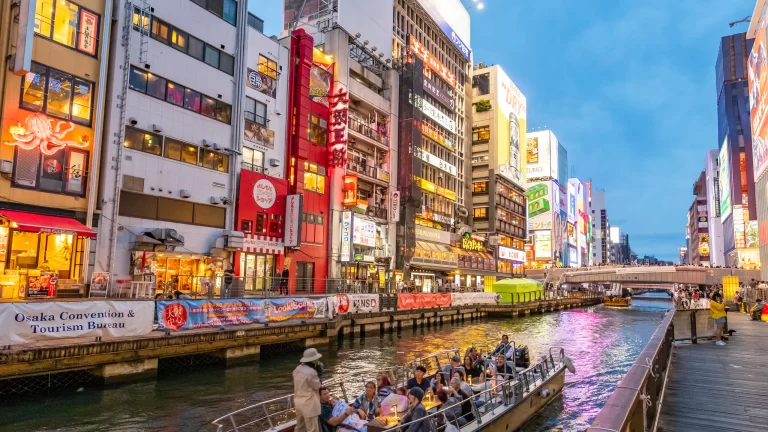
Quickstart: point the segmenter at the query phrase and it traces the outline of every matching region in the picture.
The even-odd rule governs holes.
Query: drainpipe
[[[93,225],[93,217],[98,191],[98,168],[100,164],[103,129],[103,120],[104,116],[109,58],[110,39],[112,20],[112,1],[106,1],[102,21],[101,46],[99,76],[97,95],[97,104],[94,118],[95,124],[93,136],[93,148],[89,170],[90,180],[88,187],[88,196],[86,220],[86,226],[91,229]],[[88,275],[91,241],[88,237],[85,242],[81,280],[84,285],[88,282]]]
[[[248,1],[241,1],[238,8],[235,54],[235,70],[234,81],[235,85],[233,105],[231,154],[230,175],[230,190],[231,212],[226,221],[225,230],[237,230],[235,223],[235,204],[237,200],[239,169],[241,162],[242,144],[244,129],[244,120],[245,73],[248,48],[248,26],[247,22],[248,12]]]

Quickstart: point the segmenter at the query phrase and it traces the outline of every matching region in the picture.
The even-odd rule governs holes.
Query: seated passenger
[[[444,410],[445,422],[452,423],[458,426],[458,421],[461,416],[461,407],[458,400],[450,396],[446,390],[447,389],[442,389],[437,392],[437,398],[440,403],[440,405],[437,411],[442,413]],[[438,415],[438,421],[443,419]]]
[[[353,403],[352,405],[362,420],[370,421],[380,414],[380,407],[379,400],[376,393],[376,385],[373,381],[369,381],[365,387],[365,392],[358,397]]]
[[[506,361],[506,357],[502,355],[498,355],[496,358],[495,371],[495,376],[501,377],[505,379],[509,380],[513,378],[514,371],[514,367],[510,366]]]
[[[388,377],[385,375],[380,375],[377,380],[377,396],[380,402],[388,396],[394,392],[394,391]]]
[[[417,366],[415,373],[415,377],[408,380],[407,385],[408,390],[416,387],[421,388],[426,393],[430,388],[430,384],[429,380],[424,377],[426,373],[426,367],[419,365],[421,366]]]
[[[354,412],[354,407],[348,407],[344,412],[337,416],[333,416],[333,409],[339,399],[332,397],[330,391],[325,387],[321,387],[319,390],[319,396],[321,404],[321,412],[319,418],[320,428],[320,432],[335,432],[337,427],[350,415]]]

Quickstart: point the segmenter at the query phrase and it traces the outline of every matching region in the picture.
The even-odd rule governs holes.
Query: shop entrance
[[[428,293],[433,292],[435,285],[435,274],[431,273],[422,273],[413,272],[411,275],[415,285],[417,292],[421,292]]]
[[[247,253],[240,253],[240,264],[241,274],[244,276],[245,290],[249,291],[257,290],[261,291],[271,289],[275,268],[275,256],[271,255]]]
[[[314,281],[314,263],[310,262],[297,262],[297,275],[296,290],[297,292],[310,293],[313,291]]]

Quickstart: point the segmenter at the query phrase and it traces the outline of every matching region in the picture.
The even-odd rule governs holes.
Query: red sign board
[[[428,67],[434,71],[450,85],[455,88],[457,84],[455,75],[444,65],[436,58],[417,40],[411,35],[409,35],[409,40],[410,50],[423,61],[426,67]]]
[[[237,208],[237,229],[247,233],[278,237],[282,237],[283,231],[283,221],[285,214],[285,203],[288,187],[287,181],[271,177],[261,173],[243,169],[241,170]]]
[[[347,145],[348,110],[349,100],[347,91],[342,88],[338,88],[335,94],[330,97],[330,108],[331,112],[329,136],[329,149],[330,165],[336,167],[342,167],[346,166],[347,159],[346,155]]]

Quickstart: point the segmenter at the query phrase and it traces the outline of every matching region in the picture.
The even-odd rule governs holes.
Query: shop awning
[[[0,217],[4,217],[17,224],[15,228],[21,231],[58,234],[70,234],[90,238],[96,238],[96,232],[79,222],[73,218],[45,215],[18,211],[4,210],[0,210]]]

